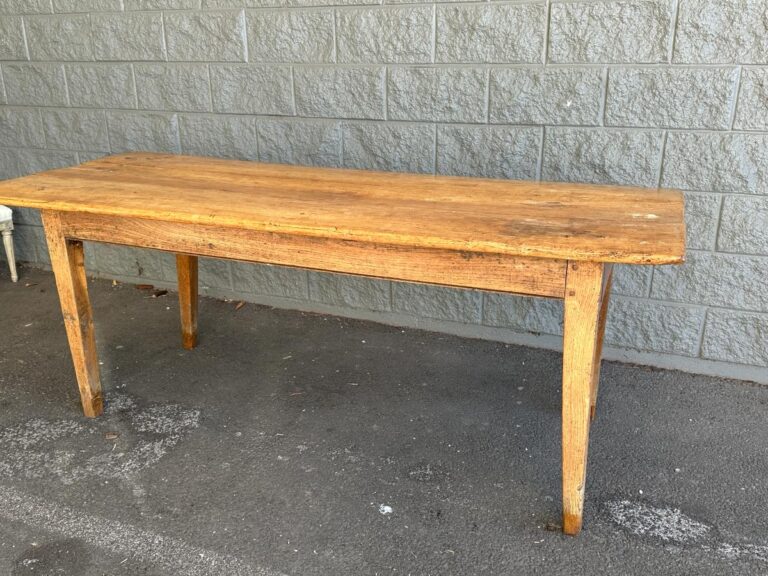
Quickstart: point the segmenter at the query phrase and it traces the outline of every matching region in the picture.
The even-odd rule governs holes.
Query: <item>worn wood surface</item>
[[[144,219],[131,219],[128,224],[123,218],[89,214],[63,213],[67,235],[73,238],[116,243],[190,254],[285,265],[383,278],[560,298],[564,295],[565,262],[551,259],[537,259],[494,254],[367,243],[226,228],[197,224],[168,223]]]
[[[189,350],[197,346],[198,289],[198,256],[183,254],[176,254],[179,302],[183,348]]]
[[[576,535],[581,529],[585,488],[593,381],[596,375],[595,364],[599,359],[597,354],[603,282],[605,267],[602,263],[580,262],[570,262],[567,271],[564,308],[563,371],[562,400],[562,435],[563,529],[566,534]]]
[[[563,183],[542,183],[301,167],[150,153],[127,153],[0,183],[0,202],[10,205],[177,222],[204,224],[339,240],[545,258],[651,264],[675,263],[684,260],[683,198],[679,192]]]
[[[84,413],[87,417],[96,417],[102,413],[103,405],[92,312],[88,294],[82,242],[65,238],[62,228],[60,214],[43,210],[42,214],[52,267],[55,277],[60,303]]]

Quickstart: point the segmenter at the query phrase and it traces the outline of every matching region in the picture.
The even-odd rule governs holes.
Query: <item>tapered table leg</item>
[[[70,349],[80,393],[84,414],[89,417],[96,417],[102,413],[103,404],[92,314],[88,293],[84,262],[83,242],[66,239],[62,230],[62,214],[44,210],[42,214],[52,267],[54,273]]]
[[[585,487],[593,382],[596,375],[595,364],[600,360],[598,355],[601,307],[605,266],[601,263],[581,262],[569,262],[566,276],[562,406],[563,508],[563,529],[566,534],[575,535],[581,530]]]
[[[182,343],[184,349],[193,349],[197,344],[197,321],[198,299],[198,257],[182,254],[176,254],[177,267],[178,287],[181,321]]]
[[[599,388],[602,352],[607,318],[613,275],[613,265],[605,265],[602,296],[600,308],[596,350],[595,353],[594,372],[592,380],[591,393],[590,421],[594,421],[596,416],[597,399]]]

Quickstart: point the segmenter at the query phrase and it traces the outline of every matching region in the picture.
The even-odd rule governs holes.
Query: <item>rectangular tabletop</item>
[[[142,152],[121,154],[0,183],[0,203],[24,207],[217,226],[343,240],[542,258],[644,264],[680,263],[684,258],[683,196],[677,191],[564,183],[545,183],[304,167]]]

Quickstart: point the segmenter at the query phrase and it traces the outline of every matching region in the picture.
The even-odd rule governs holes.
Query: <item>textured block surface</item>
[[[271,162],[321,166],[339,166],[341,154],[341,131],[338,122],[313,121],[264,120],[258,123],[259,147],[259,159],[266,162]]]
[[[183,115],[180,124],[180,138],[183,153],[196,155],[224,157],[233,159],[254,160],[258,159],[258,144],[256,124],[256,119],[251,117],[211,115]]]
[[[541,141],[541,130],[533,128],[486,127],[440,126],[437,133],[437,171],[442,174],[482,176],[496,178],[527,179],[535,179]]]
[[[334,13],[330,10],[311,11],[264,12],[260,11],[248,12],[249,57],[251,62],[332,62],[335,54],[334,31]]]
[[[348,167],[366,169],[426,173],[434,172],[435,144],[435,130],[433,126],[410,123],[399,124],[359,123],[345,123],[343,127],[343,164]]]
[[[164,60],[166,56],[162,16],[160,12],[149,12],[147,13],[125,13],[91,14],[91,24],[94,56],[97,60],[142,61]]]
[[[139,108],[158,110],[191,111],[209,111],[211,107],[210,81],[208,67],[204,64],[135,64],[134,69]]]
[[[390,119],[401,120],[415,120],[449,122],[467,122],[471,123],[484,122],[486,118],[487,72],[479,69],[404,67],[390,70],[388,82],[388,113]]]
[[[606,107],[606,124],[618,126],[725,129],[730,127],[732,110],[736,96],[738,73],[736,68],[673,69],[631,68],[610,71]]]
[[[129,64],[99,64],[70,64],[65,67],[70,102],[72,106],[86,108],[136,108],[136,93],[133,70]]]
[[[605,184],[637,185],[651,187],[656,185],[658,178],[658,165],[662,148],[663,134],[658,131],[597,130],[556,128],[546,130],[544,145],[544,160],[542,170],[542,178],[546,180],[582,182]]]
[[[337,27],[338,61],[356,63],[409,63],[430,62],[432,58],[432,30],[433,8],[426,6],[409,6],[393,8],[364,8],[337,12]]]
[[[490,75],[490,119],[491,123],[537,124],[597,125],[600,119],[603,80],[601,70],[581,69],[571,70],[563,68],[547,68],[513,69],[492,69]]]
[[[384,119],[385,71],[383,67],[346,67],[344,68],[298,68],[294,70],[296,113],[303,116]]]
[[[436,48],[436,61],[448,63],[530,63],[541,62],[546,28],[545,8],[543,4],[527,3],[508,5],[439,5],[437,9],[436,26],[437,35]]]

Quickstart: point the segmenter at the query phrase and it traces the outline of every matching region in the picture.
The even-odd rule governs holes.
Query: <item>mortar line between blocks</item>
[[[602,71],[601,78],[602,83],[601,90],[602,90],[598,122],[600,126],[605,127],[606,121],[606,117],[608,93],[608,86],[610,70],[607,65]]]
[[[542,56],[543,60],[543,64],[546,68],[549,58],[550,30],[551,26],[551,17],[552,5],[551,0],[547,0],[545,8],[545,21],[544,38],[543,54]]]
[[[661,187],[663,178],[665,161],[666,150],[669,132],[668,130],[665,130],[663,134],[661,148],[660,153],[658,173],[657,180],[657,187],[660,188]]]
[[[431,62],[434,64],[436,61],[437,39],[437,3],[434,3],[432,13],[432,39]]]
[[[135,107],[138,111],[139,108],[138,93],[138,87],[137,83],[135,70],[135,66],[133,62],[131,62],[130,67],[133,83],[134,97]]]
[[[539,151],[537,160],[536,177],[537,181],[541,182],[543,172],[544,150],[546,135],[547,126],[541,126],[540,139]]]
[[[698,339],[696,353],[697,358],[702,358],[704,338],[706,325],[710,310],[709,306],[704,308],[704,313],[700,322],[700,326],[698,328],[698,333],[697,335]]]
[[[741,95],[742,87],[743,67],[739,65],[736,80],[736,89],[732,99],[730,110],[729,112],[730,116],[730,120],[729,125],[731,130],[735,129],[736,117],[738,110],[738,106]]]
[[[249,52],[248,31],[248,23],[245,12],[244,8],[240,11],[239,16],[242,21],[242,31],[241,38],[243,42],[243,47],[244,61],[248,64],[250,56]]]
[[[673,25],[671,33],[671,38],[669,42],[668,51],[668,63],[671,65],[674,59],[674,53],[677,37],[677,31],[679,24],[680,0],[675,0],[673,8],[674,12]]]
[[[31,57],[28,42],[26,30],[26,20],[25,16],[21,16],[20,20],[21,20],[22,37],[24,46],[25,55],[27,61],[31,61]]]

